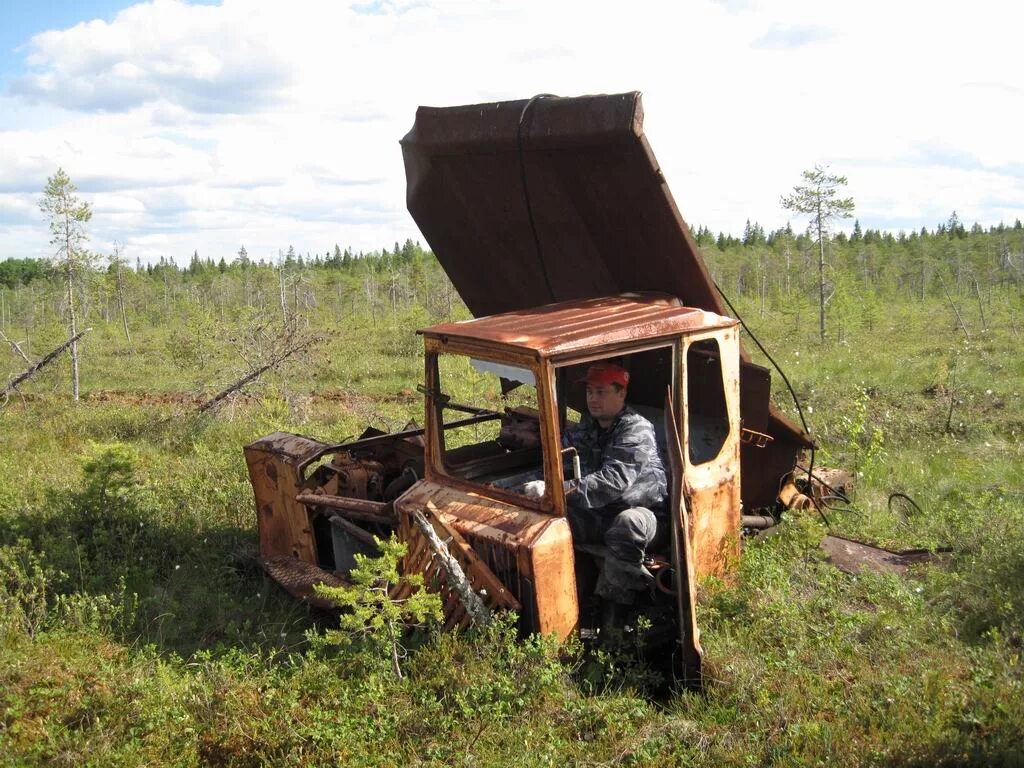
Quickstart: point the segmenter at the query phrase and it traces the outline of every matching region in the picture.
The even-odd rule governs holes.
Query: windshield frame
[[[508,349],[500,349],[461,339],[449,339],[425,337],[424,400],[426,431],[426,452],[425,473],[428,481],[457,488],[465,492],[556,516],[563,516],[566,510],[562,493],[554,494],[550,490],[555,483],[561,488],[561,472],[557,471],[559,458],[558,444],[554,425],[552,401],[552,369],[548,361],[530,353],[520,354]],[[461,356],[502,365],[514,366],[531,372],[536,382],[537,406],[540,427],[541,467],[547,488],[541,498],[531,498],[509,490],[457,476],[448,470],[444,462],[443,421],[444,404],[438,396],[444,393],[439,379],[438,358],[442,354]]]

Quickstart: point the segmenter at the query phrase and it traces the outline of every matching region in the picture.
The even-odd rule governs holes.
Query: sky
[[[47,257],[52,249],[39,201],[46,179],[62,167],[93,208],[90,248],[108,254],[116,240],[129,260],[232,258],[243,244],[252,259],[275,259],[280,249],[321,255],[336,244],[367,252],[421,235],[405,209],[405,178],[398,141],[411,127],[417,105],[443,106],[525,98],[541,92],[567,96],[640,90],[644,93],[645,131],[685,220],[739,236],[748,218],[771,230],[791,222],[800,231],[806,223],[780,208],[779,199],[816,163],[846,177],[862,229],[932,229],[955,210],[963,223],[988,226],[1024,217],[1024,70],[1019,57],[1019,31],[1024,25],[1024,4],[989,0],[962,2],[899,0],[694,0],[621,2],[540,0],[222,0],[216,1],[0,0],[0,257]]]

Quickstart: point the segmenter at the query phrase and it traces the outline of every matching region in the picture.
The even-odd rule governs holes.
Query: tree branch
[[[8,337],[0,330],[0,340],[6,341],[19,355],[23,359],[25,363],[31,366],[33,363],[31,359],[24,353],[19,344]]]

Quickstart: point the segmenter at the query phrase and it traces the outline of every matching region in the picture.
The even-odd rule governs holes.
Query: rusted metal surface
[[[400,518],[400,536],[411,543],[407,563],[420,568],[424,562],[422,548],[414,545],[416,535],[408,518],[413,510],[423,510],[433,520],[441,521],[466,542],[476,556],[462,563],[475,590],[506,590],[522,606],[524,623],[530,630],[545,634],[553,633],[563,640],[576,628],[579,618],[571,534],[566,520],[462,490],[445,484],[425,481],[416,485],[394,503]],[[475,559],[487,569],[483,573],[471,560]]]
[[[643,111],[639,92],[568,99],[545,98],[534,102],[524,116],[527,100],[436,109],[420,107],[413,127],[401,142],[406,166],[408,208],[468,307],[477,316],[528,308],[551,302],[613,295],[628,291],[661,290],[677,296],[689,305],[724,314],[696,248],[643,133]],[[528,204],[541,248],[535,247]]]
[[[328,601],[316,596],[314,590],[315,586],[321,584],[334,587],[343,586],[349,583],[335,574],[322,569],[313,564],[294,557],[286,556],[276,556],[262,559],[261,563],[265,571],[291,595],[311,605],[324,609],[330,609],[333,605]]]
[[[336,526],[343,530],[346,534],[358,541],[375,549],[377,548],[375,537],[364,529],[340,516],[335,515],[330,519],[331,524]]]
[[[697,576],[728,574],[728,565],[738,559],[741,507],[738,328],[730,328],[713,335],[720,351],[717,359],[705,358],[703,349],[693,347],[705,338],[685,338],[681,358],[684,362],[681,419],[682,426],[684,469]],[[713,455],[705,455],[694,450],[701,414],[726,427],[727,431]],[[710,393],[719,386],[724,413],[705,412],[711,402],[717,401]],[[701,370],[691,370],[699,362]]]
[[[639,92],[571,98],[543,98],[441,108],[419,107],[413,127],[401,142],[407,178],[407,207],[474,317],[531,308],[557,301],[595,298],[639,291],[660,291],[679,298],[683,304],[725,316],[725,309],[643,131],[643,108]],[[811,443],[803,431],[771,406],[765,393],[754,408],[753,400],[743,402],[745,423],[778,439],[772,454],[794,453]],[[760,416],[747,418],[748,407],[765,414],[762,426]],[[758,494],[769,505],[776,489]],[[743,352],[743,368],[752,364]],[[761,488],[779,480],[780,472]]]
[[[316,546],[306,508],[295,497],[305,489],[299,467],[304,465],[310,456],[322,451],[324,444],[306,437],[277,432],[247,446],[244,451],[257,507],[261,555],[265,558],[289,556],[311,563],[317,563]]]
[[[401,563],[401,571],[408,574],[421,573],[426,588],[439,594],[442,605],[445,629],[466,628],[473,620],[455,585],[448,583],[448,574],[439,562],[425,535],[414,520],[414,512],[420,512],[441,541],[445,543],[451,556],[457,561],[470,587],[490,610],[522,610],[522,605],[445,517],[434,509],[417,510],[413,507],[406,507],[399,528],[399,536],[407,545],[407,552]],[[412,588],[407,582],[391,591],[392,599],[402,599],[411,594]]]
[[[742,515],[741,520],[741,524],[744,529],[761,530],[766,530],[776,525],[778,521],[772,515]]]
[[[827,535],[821,543],[821,548],[827,553],[830,560],[842,571],[855,575],[865,570],[877,573],[894,573],[900,575],[905,575],[910,567],[930,562],[934,557],[934,553],[928,550],[916,549],[894,551],[874,546],[861,542],[833,535]]]
[[[810,485],[811,491],[819,502],[824,502],[847,499],[854,490],[854,476],[851,471],[839,468],[821,467],[816,466],[813,470],[813,481]],[[798,466],[793,478],[808,486],[808,473],[806,467]]]
[[[420,333],[435,337],[464,339],[496,346],[510,347],[545,357],[555,357],[575,352],[641,340],[655,342],[660,339],[670,339],[681,334],[735,325],[736,320],[701,310],[682,306],[678,299],[660,293],[644,293],[565,302],[543,306],[526,312],[509,312],[457,323],[447,323],[424,329]]]
[[[385,525],[392,525],[397,522],[390,504],[382,502],[347,497],[316,493],[302,493],[295,498],[297,502],[305,505],[325,507],[342,512],[347,518]]]
[[[779,492],[778,499],[781,504],[787,509],[800,510],[806,510],[812,506],[812,502],[811,498],[800,492],[790,475],[783,485]]]
[[[282,432],[275,432],[252,443],[245,448],[271,454],[296,466],[302,465],[306,461],[307,457],[317,455],[326,445],[320,441],[300,435]]]
[[[775,439],[768,435],[745,427],[741,429],[740,439],[745,444],[750,444],[758,448],[764,448]]]

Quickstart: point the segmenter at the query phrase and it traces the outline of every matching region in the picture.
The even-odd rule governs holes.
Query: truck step
[[[295,597],[311,605],[327,610],[333,609],[332,603],[315,595],[314,587],[319,584],[331,586],[345,586],[350,583],[337,575],[294,557],[286,556],[277,556],[260,560],[267,574],[277,582],[288,592]]]

